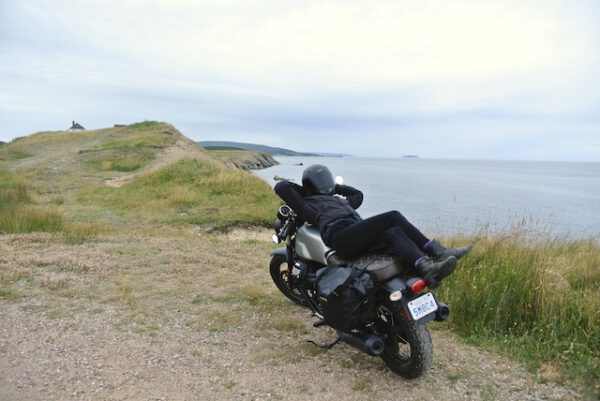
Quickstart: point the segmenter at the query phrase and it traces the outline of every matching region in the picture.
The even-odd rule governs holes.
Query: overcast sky
[[[600,2],[596,0],[532,1],[482,0],[434,1],[350,1],[104,0],[100,1],[34,0],[20,1],[0,0],[0,141],[41,131],[67,129],[74,119],[89,129],[147,120],[167,121],[195,140],[233,140],[285,147],[303,151],[345,152],[360,156],[398,157],[409,153],[432,158],[506,159],[600,161]]]

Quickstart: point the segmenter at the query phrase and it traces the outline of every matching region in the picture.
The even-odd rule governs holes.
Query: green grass
[[[144,175],[120,188],[113,188],[98,186],[90,190],[81,191],[79,202],[97,204],[121,214],[136,213],[161,223],[182,223],[208,225],[216,229],[223,229],[238,225],[269,225],[272,219],[273,211],[277,208],[278,202],[267,184],[256,177],[244,172],[222,166],[213,162],[191,159],[180,161],[150,174]]]
[[[143,153],[126,154],[118,155],[116,154],[104,155],[100,157],[88,160],[87,164],[98,170],[103,171],[110,171],[129,172],[137,170],[146,165],[152,160],[152,154],[149,152],[141,152]]]
[[[29,153],[25,152],[21,150],[6,149],[5,151],[0,154],[0,161],[14,161],[27,158],[33,156]],[[2,145],[5,146],[7,145]]]
[[[145,166],[152,161],[159,150],[173,144],[176,140],[175,136],[167,129],[160,130],[161,127],[165,129],[166,125],[155,122],[136,123],[120,129],[114,133],[120,132],[120,135],[112,135],[119,139],[111,139],[109,135],[108,140],[101,143],[92,148],[79,150],[79,154],[86,160],[87,165],[92,167],[100,171],[108,171],[129,172],[137,170]]]
[[[449,323],[455,331],[477,343],[496,344],[536,369],[543,362],[560,367],[565,377],[582,383],[600,393],[600,298],[597,293],[600,288],[600,246],[595,239],[576,241],[548,240],[531,240],[521,234],[476,237],[474,252],[460,262],[457,270],[438,291],[438,296],[452,307],[452,316]],[[454,243],[465,242],[455,238]]]
[[[165,125],[165,123],[156,121],[142,121],[144,122],[139,122],[130,124],[125,127],[125,129],[131,130],[144,129],[150,128],[161,127]]]

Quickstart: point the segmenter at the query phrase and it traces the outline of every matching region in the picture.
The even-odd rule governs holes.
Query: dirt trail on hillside
[[[319,351],[305,341],[325,342],[333,337],[333,330],[312,328],[313,319],[307,310],[293,305],[280,294],[270,280],[267,267],[271,248],[267,238],[239,232],[222,236],[205,235],[185,238],[105,238],[80,245],[70,245],[48,235],[0,235],[0,400],[433,400],[572,400],[581,398],[571,390],[552,384],[541,384],[540,379],[508,359],[462,343],[451,333],[441,330],[433,331],[434,363],[430,374],[416,380],[405,380],[388,371],[380,359],[367,356],[346,345],[340,345],[327,352]]]

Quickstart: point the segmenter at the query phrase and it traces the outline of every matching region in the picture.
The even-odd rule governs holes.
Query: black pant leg
[[[414,267],[416,261],[424,255],[424,252],[409,238],[401,227],[396,226],[387,229],[382,235],[381,241],[386,244],[389,253],[395,257],[404,264],[410,267]]]
[[[417,259],[424,255],[419,247],[405,232],[402,226],[406,220],[397,212],[388,212],[365,219],[335,232],[332,237],[332,246],[341,256],[350,258],[358,256],[363,253],[375,244],[382,243],[386,245],[390,253],[402,261],[412,266]]]
[[[381,215],[388,217],[392,222],[393,226],[400,226],[407,236],[416,244],[419,249],[423,250],[424,246],[429,242],[429,239],[419,230],[403,216],[400,212],[396,211],[391,211]]]

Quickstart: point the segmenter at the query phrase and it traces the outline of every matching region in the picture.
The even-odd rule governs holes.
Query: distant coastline
[[[353,157],[353,155],[341,153],[321,152],[299,152],[289,149],[264,145],[248,143],[225,141],[198,141],[197,143],[201,146],[208,149],[215,149],[222,150],[227,149],[246,150],[269,154],[273,156],[289,156],[312,157]]]

